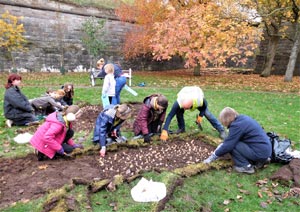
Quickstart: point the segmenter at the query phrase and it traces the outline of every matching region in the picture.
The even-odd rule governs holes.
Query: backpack
[[[267,135],[269,138],[272,145],[272,151],[271,162],[277,163],[281,163],[285,164],[290,162],[293,158],[293,156],[292,156],[285,151],[291,146],[291,142],[290,139],[283,138],[283,139],[278,136],[275,132],[268,132]]]

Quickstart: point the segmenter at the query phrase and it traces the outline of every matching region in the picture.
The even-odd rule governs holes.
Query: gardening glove
[[[150,143],[151,139],[150,135],[149,134],[145,134],[147,135],[144,135],[144,143]]]
[[[73,148],[77,148],[84,149],[83,145],[81,144],[75,144],[74,143]]]
[[[218,156],[216,156],[213,152],[213,154],[208,157],[208,158],[203,161],[203,163],[208,164],[212,162],[218,158]]]
[[[111,137],[118,137],[117,134],[117,130],[113,130],[111,133]]]
[[[197,115],[195,123],[196,123],[201,131],[203,130],[201,123],[202,121],[202,117],[199,115]]]
[[[167,130],[162,130],[161,137],[160,135],[160,140],[165,141],[168,139],[168,134]]]
[[[63,146],[61,149],[57,151],[58,154],[63,155],[64,155],[64,151]]]
[[[106,149],[106,147],[104,146],[100,148],[102,149],[99,151],[101,157],[105,157]]]

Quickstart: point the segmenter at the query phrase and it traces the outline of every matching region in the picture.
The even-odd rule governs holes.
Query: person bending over
[[[239,114],[233,108],[227,107],[221,111],[219,118],[223,125],[229,129],[229,134],[224,140],[208,158],[203,161],[205,163],[210,163],[215,160],[219,157],[229,153],[232,157],[234,164],[234,170],[241,173],[246,173],[251,174],[255,172],[255,168],[259,169],[263,167],[266,162],[267,164],[272,153],[272,145],[266,133],[256,120],[250,117],[245,115]]]

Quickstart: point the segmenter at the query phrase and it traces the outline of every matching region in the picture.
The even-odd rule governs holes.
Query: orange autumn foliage
[[[258,41],[261,37],[259,29],[251,26],[251,21],[246,11],[241,10],[239,2],[231,0],[225,0],[217,3],[208,0],[202,1],[178,1],[172,0],[167,3],[163,3],[159,0],[142,0],[135,1],[134,5],[123,5],[116,10],[116,14],[124,21],[131,21],[137,24],[131,32],[127,34],[124,49],[125,58],[134,58],[143,55],[152,54],[156,60],[166,60],[171,59],[174,55],[179,55],[186,59],[186,67],[193,67],[199,64],[204,68],[209,64],[220,66],[230,59],[237,64],[246,62],[248,56],[251,56],[257,47]]]

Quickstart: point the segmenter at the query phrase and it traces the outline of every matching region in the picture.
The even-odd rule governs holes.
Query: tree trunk
[[[279,40],[280,39],[279,36],[272,36],[269,41],[266,62],[264,69],[260,75],[262,77],[267,77],[271,75],[272,66],[275,56]]]
[[[194,76],[200,76],[200,65],[198,62],[197,66],[194,67]]]
[[[284,81],[287,82],[291,82],[293,77],[293,72],[294,72],[297,59],[298,53],[299,53],[300,43],[300,26],[299,26],[300,24],[296,22],[296,25],[295,30],[296,28],[294,42],[291,52],[289,60],[285,74]]]

